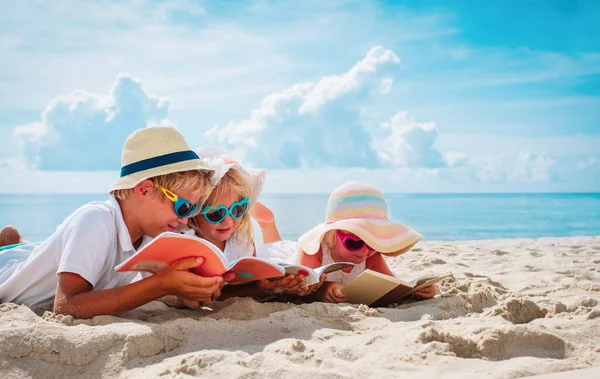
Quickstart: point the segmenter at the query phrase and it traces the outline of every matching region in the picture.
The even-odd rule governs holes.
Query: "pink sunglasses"
[[[343,234],[340,230],[336,230],[336,234],[346,249],[350,251],[355,251],[360,250],[363,246],[367,246],[368,249],[373,250],[371,247],[366,244],[363,240],[356,236],[348,234]]]

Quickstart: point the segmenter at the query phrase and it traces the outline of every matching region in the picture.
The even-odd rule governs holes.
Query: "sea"
[[[424,235],[423,240],[451,241],[464,240],[581,236],[600,235],[600,193],[577,193],[511,194],[385,194],[390,218],[409,226]],[[14,225],[28,241],[40,241],[48,237],[67,216],[81,205],[93,200],[107,200],[107,195],[73,194],[50,194],[46,195],[0,195],[0,226]],[[295,240],[302,234],[324,220],[328,194],[262,194],[261,201],[273,210],[280,233],[284,239]]]

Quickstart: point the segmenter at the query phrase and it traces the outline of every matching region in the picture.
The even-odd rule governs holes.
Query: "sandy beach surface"
[[[141,378],[198,376],[232,378],[288,377],[293,378],[356,378],[375,377],[422,378],[512,378],[582,369],[593,374],[600,364],[600,236],[451,242],[422,242],[405,255],[387,260],[392,269],[406,279],[429,273],[453,272],[456,279],[446,279],[438,286],[440,294],[431,300],[376,309],[360,305],[314,303],[299,305],[284,303],[260,303],[248,298],[230,299],[200,310],[180,310],[155,302],[118,317],[104,316],[85,321],[57,315],[43,308],[33,309],[13,304],[0,304],[0,378],[92,377]]]

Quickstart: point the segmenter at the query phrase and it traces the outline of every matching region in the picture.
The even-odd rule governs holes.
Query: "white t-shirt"
[[[0,284],[0,303],[11,302],[33,306],[51,301],[55,294],[58,282],[58,273],[71,272],[79,275],[91,284],[95,290],[109,289],[129,284],[135,276],[135,272],[116,273],[114,267],[133,255],[135,251],[117,200],[112,196],[105,202],[91,202],[82,206],[70,215],[65,220],[47,240],[32,247],[32,252],[26,260],[16,263],[3,272]]]

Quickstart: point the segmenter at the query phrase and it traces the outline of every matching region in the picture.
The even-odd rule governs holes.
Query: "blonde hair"
[[[212,211],[221,204],[216,204],[216,200],[222,196],[228,191],[232,191],[238,194],[243,198],[250,197],[251,190],[247,181],[239,171],[234,169],[230,169],[213,189],[202,208],[209,207],[206,211],[201,213],[207,213]],[[233,232],[232,237],[239,238],[246,238],[248,246],[254,243],[253,236],[253,229],[248,209],[241,218],[241,221],[237,229]],[[194,229],[197,235],[204,238],[195,217],[204,217],[200,214],[188,220],[188,226]]]
[[[153,181],[159,185],[177,193],[177,190],[193,188],[192,197],[199,197],[199,204],[203,203],[208,197],[212,189],[209,180],[204,172],[196,170],[190,170],[188,171],[176,172],[149,178],[148,179]],[[110,192],[116,198],[123,201],[133,192],[133,188],[121,189]],[[154,186],[154,194],[156,195],[160,193],[160,189]],[[160,197],[165,203],[169,200],[165,197]]]
[[[336,231],[339,230],[343,236],[344,235],[354,234],[346,230],[340,229],[333,229],[335,230],[330,230],[326,232],[323,236],[321,240],[321,245],[323,245],[327,247],[331,250],[335,248],[337,240],[337,235]]]
[[[323,236],[321,242],[322,245],[327,247],[331,250],[333,250],[336,244],[336,238],[337,238],[336,234],[336,230],[328,230]]]

